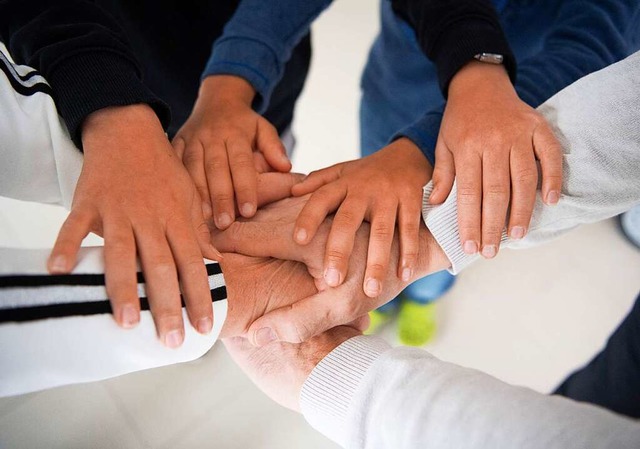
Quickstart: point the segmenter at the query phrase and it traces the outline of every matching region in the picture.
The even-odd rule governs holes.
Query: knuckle
[[[231,193],[223,192],[215,192],[213,196],[213,201],[218,204],[230,203],[233,202],[233,196]]]
[[[328,248],[326,254],[328,260],[334,262],[341,262],[347,259],[348,257],[347,253],[341,249],[337,248]]]
[[[470,186],[466,186],[462,185],[462,186],[458,187],[458,193],[457,191],[458,198],[458,202],[462,205],[470,205],[474,204],[478,201],[479,197],[479,192],[477,189]]]
[[[537,169],[531,168],[527,168],[519,170],[515,174],[515,182],[522,185],[526,186],[537,185],[538,178],[538,174]]]
[[[483,192],[484,196],[491,199],[499,200],[503,200],[508,199],[509,195],[509,187],[503,184],[490,184]]]
[[[167,257],[158,257],[154,259],[154,263],[151,265],[150,270],[154,274],[160,278],[165,279],[176,279],[176,273],[175,266],[174,262]]]
[[[377,262],[373,262],[375,263],[371,263],[367,264],[367,271],[369,275],[374,275],[375,278],[375,276],[386,272],[387,267],[381,263]]]
[[[371,232],[374,239],[379,240],[383,240],[391,238],[393,235],[393,229],[386,223],[382,224],[378,223],[374,225],[373,224]]]
[[[192,256],[180,266],[180,270],[183,276],[190,277],[202,276],[205,272],[205,266],[203,260],[198,256]]]

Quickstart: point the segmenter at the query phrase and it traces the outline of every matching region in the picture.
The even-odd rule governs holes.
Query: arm
[[[163,128],[169,120],[168,110],[142,83],[135,58],[115,20],[92,2],[75,0],[60,2],[44,0],[25,2],[11,0],[0,3],[0,32],[17,60],[31,65],[43,74],[51,85],[58,111],[65,121],[76,146],[83,148],[82,170],[75,189],[70,214],[60,231],[48,263],[49,272],[57,274],[67,274],[73,269],[82,240],[91,231],[105,237],[106,285],[117,322],[124,327],[134,327],[139,319],[140,301],[136,290],[135,265],[138,255],[149,284],[149,300],[159,337],[168,347],[180,346],[184,333],[184,323],[180,308],[180,286],[183,290],[191,323],[199,332],[207,333],[212,329],[213,318],[202,257],[215,258],[220,257],[210,243],[198,195],[184,167],[175,156]],[[46,116],[53,129],[42,131],[52,136],[67,135],[54,114]],[[36,152],[31,147],[24,152]]]
[[[630,36],[640,9],[634,0],[620,1],[563,1],[551,30],[539,52],[534,56],[519,62],[517,83],[514,90],[500,67],[472,62],[463,67],[453,78],[448,91],[448,103],[441,121],[441,111],[436,110],[398,134],[410,138],[422,148],[427,158],[435,164],[433,176],[434,186],[430,199],[431,204],[441,204],[450,192],[455,176],[458,186],[458,226],[465,253],[470,254],[480,251],[484,257],[494,258],[501,243],[500,237],[505,217],[508,213],[508,235],[515,239],[524,237],[528,231],[535,198],[536,173],[534,155],[542,164],[542,196],[545,204],[556,204],[561,183],[560,168],[560,153],[554,150],[558,145],[538,113],[532,109],[579,78],[619,60],[628,54]]]
[[[137,371],[196,359],[208,351],[219,337],[230,337],[244,334],[251,323],[263,313],[316,292],[313,281],[302,264],[227,254],[221,262],[206,261],[209,289],[216,320],[210,333],[203,335],[191,328],[185,329],[184,344],[176,350],[166,349],[157,341],[147,299],[148,287],[139,271],[137,288],[142,299],[140,323],[136,328],[123,331],[113,321],[105,281],[102,248],[83,248],[78,266],[71,275],[51,276],[44,271],[46,251],[2,248],[0,252],[0,366],[0,396],[16,395],[63,385],[101,380]],[[184,306],[181,313],[186,317]]]
[[[4,42],[17,63],[31,66],[40,72],[50,84],[54,93],[58,111],[65,121],[70,135],[77,147],[82,148],[81,131],[84,120],[93,112],[106,107],[145,103],[151,106],[165,128],[169,125],[170,113],[168,106],[157,97],[143,84],[141,70],[121,28],[112,17],[93,2],[78,0],[53,1],[43,0],[30,1],[8,0],[0,3],[0,37]]]
[[[550,123],[561,144],[564,155],[562,197],[556,208],[546,208],[537,197],[529,234],[522,240],[508,240],[505,234],[502,238],[507,247],[519,248],[543,243],[581,224],[603,220],[627,210],[640,202],[640,184],[638,180],[638,168],[640,164],[640,136],[638,124],[640,120],[637,107],[640,97],[638,87],[640,80],[640,53],[636,53],[626,59],[607,68],[583,78],[562,91],[541,106],[538,110]],[[457,212],[454,189],[443,206],[432,208],[427,201],[430,186],[426,186],[423,214],[425,222],[452,262],[453,271],[457,273],[477,257],[464,254],[455,228]]]
[[[392,447],[397,448],[431,447],[464,449],[479,448],[542,448],[557,449],[636,448],[640,442],[640,425],[634,421],[589,404],[575,402],[565,398],[544,395],[527,388],[509,385],[484,373],[441,361],[424,350],[412,348],[391,348],[384,340],[374,337],[363,337],[358,330],[348,326],[338,326],[301,344],[274,343],[258,349],[241,338],[226,339],[224,343],[232,357],[254,382],[270,397],[285,407],[301,411],[313,427],[343,447],[372,449]]]
[[[640,442],[640,424],[592,405],[541,394],[526,388],[509,385],[481,372],[441,361],[423,350],[406,348],[391,349],[385,342],[374,337],[354,337],[342,343],[339,337],[333,339],[338,346],[320,362],[303,384],[300,393],[300,408],[312,426],[345,447],[353,448],[414,447],[473,448],[635,448]]]

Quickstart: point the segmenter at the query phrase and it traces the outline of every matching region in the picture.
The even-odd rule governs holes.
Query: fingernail
[[[212,214],[212,210],[211,205],[207,202],[203,202],[202,207],[203,214],[205,218],[209,218]]]
[[[203,318],[201,318],[197,323],[197,329],[199,333],[203,334],[207,334],[211,331],[212,327],[212,322],[211,318],[207,317]]]
[[[338,286],[340,282],[340,275],[339,271],[335,268],[328,268],[325,273],[324,277],[326,281],[329,286],[334,287]]]
[[[404,268],[402,271],[402,279],[404,282],[408,282],[410,280],[411,276],[412,273],[410,268]]]
[[[370,279],[366,281],[365,286],[365,292],[368,296],[373,297],[378,296],[380,291],[380,284],[378,280],[374,279]]]
[[[511,233],[511,238],[516,239],[521,239],[524,237],[524,233],[525,233],[524,227],[520,226],[516,226],[512,228]]]
[[[178,348],[182,344],[183,340],[183,333],[179,330],[172,330],[165,335],[164,342],[165,346],[172,349]]]
[[[138,324],[139,320],[139,314],[137,309],[131,305],[126,305],[122,308],[121,315],[121,324],[124,328],[129,329],[134,327]]]
[[[495,257],[496,253],[496,249],[495,245],[485,245],[482,250],[482,255],[486,258],[491,258]]]
[[[470,254],[475,254],[478,250],[476,242],[469,240],[465,242],[464,241],[463,250],[466,254],[472,255]]]
[[[247,217],[252,216],[255,212],[255,207],[253,204],[249,203],[244,203],[241,207],[241,211],[243,216]]]
[[[258,346],[263,346],[277,340],[277,336],[271,328],[266,327],[258,330],[255,335],[255,341]]]
[[[65,256],[61,255],[59,255],[52,259],[51,263],[50,264],[50,271],[53,272],[57,273],[66,272],[67,270],[67,260]]]
[[[307,237],[307,233],[305,229],[298,229],[296,233],[296,241],[299,243],[303,243],[306,241]]]
[[[286,154],[287,153],[282,153],[280,157],[283,162],[288,162],[286,163],[290,162],[290,161],[288,157]]]
[[[554,190],[552,191],[550,191],[547,196],[547,203],[551,205],[554,205],[558,203],[559,199],[559,192]]]
[[[217,218],[217,223],[219,228],[225,228],[227,227],[231,224],[232,220],[230,215],[226,213],[221,213]]]

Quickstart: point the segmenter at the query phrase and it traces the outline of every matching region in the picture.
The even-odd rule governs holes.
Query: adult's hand
[[[292,168],[275,128],[264,118],[251,109],[251,105],[255,92],[252,86],[242,78],[228,75],[209,76],[202,82],[197,100],[191,115],[175,136],[172,143],[176,152],[187,168],[203,201],[202,208],[206,219],[213,214],[214,222],[219,229],[225,229],[235,220],[236,214],[235,202],[242,217],[252,217],[257,208],[257,172],[269,169],[286,172]],[[254,152],[263,156],[255,159]]]
[[[222,340],[232,358],[258,387],[277,403],[295,411],[300,411],[299,403],[302,386],[313,370],[322,359],[342,343],[350,338],[360,335],[361,331],[356,328],[348,326],[340,326],[329,330],[305,342],[298,344],[275,342],[262,347],[255,347],[246,338],[240,337],[227,338]]]
[[[185,168],[175,154],[153,110],[145,104],[102,109],[90,115],[84,123],[82,133],[84,161],[70,213],[61,229],[47,265],[52,274],[68,273],[73,269],[81,242],[90,231],[104,236],[106,285],[116,322],[125,329],[138,324],[140,309],[136,257],[139,256],[146,282],[146,293],[159,337],[166,346],[174,348],[182,344],[184,337],[180,284],[191,324],[201,333],[209,333],[213,324],[213,313],[206,270],[202,258],[219,259],[220,255],[211,244],[209,231],[203,217],[200,198]]]
[[[223,232],[214,234],[215,245],[225,251],[236,252],[252,256],[267,257],[299,261],[306,265],[315,282],[318,292],[292,304],[274,310],[257,319],[248,329],[247,335],[252,344],[261,346],[275,340],[295,343],[299,343],[336,326],[349,323],[390,300],[410,282],[429,273],[441,270],[449,266],[449,262],[444,254],[424,225],[420,228],[418,257],[415,271],[411,279],[404,281],[393,275],[397,267],[391,263],[387,269],[392,274],[379,295],[373,298],[366,296],[361,288],[364,276],[369,230],[366,222],[356,234],[353,253],[344,283],[337,287],[328,287],[323,276],[323,257],[326,241],[331,225],[331,220],[324,221],[312,242],[303,247],[294,242],[291,237],[297,216],[307,201],[308,197],[288,198],[260,209],[251,221],[239,221]],[[396,238],[391,249],[392,257],[397,257],[400,248]]]
[[[550,206],[559,201],[562,184],[562,153],[560,145],[542,116],[532,108],[519,99],[503,67],[474,61],[462,68],[452,79],[448,92],[448,100],[436,148],[436,161],[433,174],[434,189],[430,199],[433,204],[441,204],[450,193],[455,177],[457,181],[459,231],[464,251],[469,254],[480,252],[486,258],[494,258],[498,251],[509,208],[508,235],[515,240],[526,236],[534,206],[538,181],[537,158],[542,168],[542,200]]]

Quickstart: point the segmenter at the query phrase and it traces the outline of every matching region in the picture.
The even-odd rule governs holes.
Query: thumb
[[[365,323],[359,318],[375,307],[371,302],[354,296],[344,285],[340,287],[328,289],[289,305],[272,311],[257,319],[250,327],[247,333],[248,341],[257,346],[263,346],[273,341],[280,341],[294,343],[301,343],[323,332],[336,326],[354,322],[361,328]]]
[[[455,178],[455,165],[453,155],[440,137],[436,145],[436,160],[432,178],[434,186],[429,199],[430,204],[440,204],[444,202],[450,194]]]
[[[258,121],[256,139],[256,146],[259,152],[263,154],[270,166],[281,172],[288,172],[292,167],[284,146],[280,140],[277,130],[266,120],[262,118]]]
[[[291,193],[292,186],[304,179],[304,175],[296,173],[285,173],[269,172],[259,174],[257,183],[258,203],[258,207],[289,197]]]
[[[235,221],[230,227],[223,231],[214,233],[212,237],[215,247],[219,250],[225,252],[232,252],[254,257],[271,257],[286,260],[303,261],[305,249],[294,242],[289,231],[282,232],[282,225],[276,222]]]

